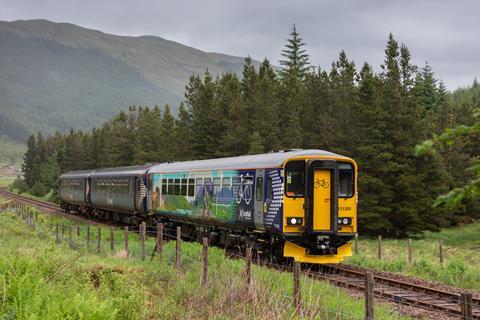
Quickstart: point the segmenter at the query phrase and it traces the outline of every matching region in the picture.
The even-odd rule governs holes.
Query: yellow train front
[[[148,210],[156,221],[160,221],[172,227],[181,226],[185,236],[196,238],[208,236],[213,245],[242,247],[251,245],[266,257],[290,258],[307,263],[338,263],[351,254],[351,241],[357,230],[357,195],[356,188],[357,166],[353,159],[322,150],[296,150],[292,151],[216,159],[158,164],[148,170]]]
[[[285,238],[283,253],[284,257],[291,257],[298,261],[308,263],[339,263],[347,256],[351,255],[351,241],[357,231],[357,164],[351,159],[337,155],[317,155],[313,152],[309,154],[288,158],[284,163],[284,185],[285,191],[283,197],[283,230]]]

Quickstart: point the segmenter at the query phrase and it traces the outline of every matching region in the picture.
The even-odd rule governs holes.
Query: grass
[[[439,232],[425,232],[419,239],[413,239],[413,265],[408,265],[408,240],[382,240],[382,261],[377,260],[377,239],[361,239],[359,243],[360,254],[347,259],[345,263],[374,268],[386,271],[398,272],[429,280],[438,281],[450,285],[469,289],[480,290],[480,236],[480,222],[446,229]],[[439,240],[444,242],[445,261],[442,267],[439,260]]]
[[[15,177],[0,177],[0,188],[7,187],[17,178]]]
[[[200,245],[196,243],[182,242],[182,255],[181,270],[176,269],[174,261],[175,242],[166,243],[161,260],[158,256],[152,261],[143,262],[137,259],[139,251],[138,235],[129,234],[130,259],[122,253],[123,231],[115,232],[115,250],[111,254],[108,240],[109,230],[102,230],[102,254],[95,254],[97,229],[91,228],[92,242],[88,250],[85,243],[86,225],[81,225],[80,239],[76,238],[76,228],[73,228],[74,240],[80,245],[74,251],[64,242],[56,246],[48,225],[60,223],[65,225],[66,235],[73,222],[57,217],[40,215],[38,228],[34,230],[26,226],[14,213],[0,213],[0,319],[252,319],[295,319],[292,292],[293,283],[291,273],[284,273],[263,267],[253,266],[253,284],[250,288],[246,286],[244,276],[245,262],[241,259],[234,260],[225,258],[224,251],[213,247],[209,248],[209,279],[206,285],[201,284]],[[302,277],[302,292],[304,313],[307,318],[328,319],[362,319],[364,312],[364,301],[348,295],[343,291],[328,284]],[[376,304],[376,319],[405,319],[385,306]],[[153,251],[153,239],[148,239],[147,254]]]

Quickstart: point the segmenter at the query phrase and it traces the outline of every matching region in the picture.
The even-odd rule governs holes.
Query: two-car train
[[[293,151],[205,160],[168,163],[84,171],[69,172],[60,177],[59,195],[62,209],[68,211],[76,211],[87,216],[94,216],[116,221],[131,222],[147,221],[147,223],[163,222],[172,228],[181,225],[183,233],[191,237],[208,236],[212,243],[225,246],[253,244],[262,254],[276,257],[293,258],[297,261],[311,263],[338,263],[351,254],[351,240],[357,230],[357,166],[353,159],[322,150],[295,150]]]

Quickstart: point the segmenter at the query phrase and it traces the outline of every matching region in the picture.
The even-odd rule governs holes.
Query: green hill
[[[82,129],[100,125],[106,119],[131,105],[158,105],[171,104],[175,112],[183,96],[184,87],[192,73],[202,73],[207,69],[216,74],[229,71],[240,72],[244,58],[205,52],[154,36],[131,37],[111,35],[65,23],[56,23],[44,20],[28,20],[26,21],[0,22],[0,115],[0,134],[22,142],[29,134],[39,131],[50,133],[56,130],[65,131],[72,127]]]

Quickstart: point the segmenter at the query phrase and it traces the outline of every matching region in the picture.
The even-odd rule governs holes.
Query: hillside
[[[22,142],[30,133],[41,131],[48,133],[56,130],[65,131],[72,127],[84,129],[100,125],[106,119],[131,105],[156,105],[163,106],[166,102],[172,105],[174,112],[183,96],[184,87],[192,73],[202,73],[207,69],[215,74],[230,71],[238,72],[242,69],[243,58],[214,53],[207,53],[175,42],[152,36],[131,37],[112,35],[66,23],[56,23],[44,20],[29,20],[25,21],[0,22],[0,115],[0,135],[5,135]]]

